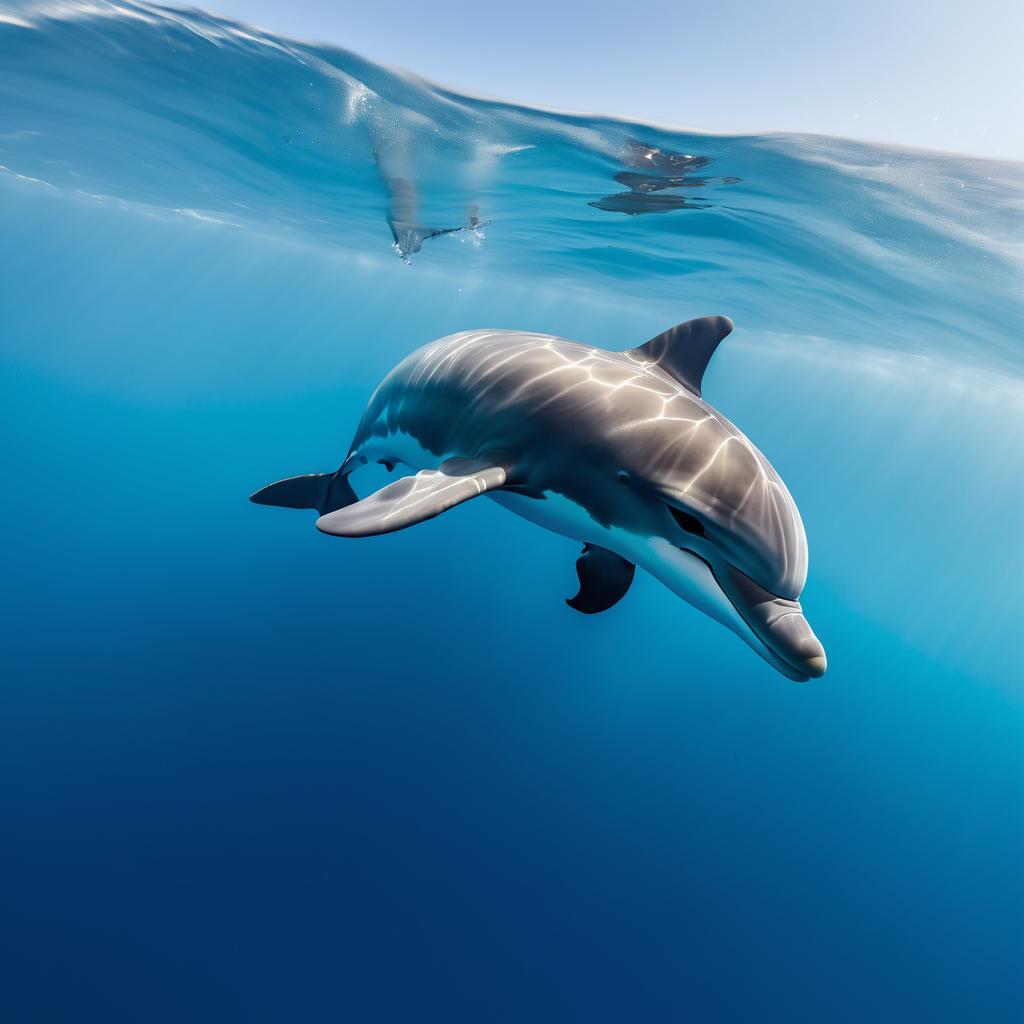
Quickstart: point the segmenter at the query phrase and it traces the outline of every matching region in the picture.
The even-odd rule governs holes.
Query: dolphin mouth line
[[[714,565],[693,549],[680,545],[679,549],[695,557],[705,564],[722,593],[770,657],[765,659],[787,677],[799,682],[805,682],[823,675],[827,664],[824,650],[808,625],[798,602],[789,600],[767,591],[736,567],[726,562],[726,574],[716,570]],[[767,609],[761,617],[751,614],[755,608]],[[793,620],[780,629],[779,624],[788,619]],[[789,641],[789,650],[783,644],[783,638]],[[746,600],[737,599],[742,595]]]

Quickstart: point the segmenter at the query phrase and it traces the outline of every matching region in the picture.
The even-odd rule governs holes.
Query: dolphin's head
[[[734,425],[697,398],[703,416],[682,442],[669,445],[628,482],[646,492],[653,504],[652,564],[646,567],[686,600],[728,625],[782,674],[799,681],[821,676],[826,668],[825,652],[805,618],[799,600],[807,575],[807,541],[799,513],[789,491],[768,461]]]

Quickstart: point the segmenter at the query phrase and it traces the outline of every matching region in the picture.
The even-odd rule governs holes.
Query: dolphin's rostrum
[[[524,518],[584,543],[577,565],[581,591],[567,603],[584,614],[611,608],[628,590],[637,564],[701,610],[730,627],[779,672],[796,681],[824,674],[825,652],[804,617],[798,600],[807,577],[807,539],[793,499],[772,466],[740,430],[701,398],[702,374],[720,341],[733,329],[728,317],[706,317],[684,323],[627,352],[615,353],[552,336],[518,331],[476,330],[441,338],[411,354],[386,377],[369,401],[346,458],[337,472],[289,478],[267,486],[251,497],[257,503],[319,510],[318,528],[326,534],[351,537],[387,533],[428,519],[484,493]],[[367,462],[406,466],[414,471],[360,501],[352,490],[349,475]]]

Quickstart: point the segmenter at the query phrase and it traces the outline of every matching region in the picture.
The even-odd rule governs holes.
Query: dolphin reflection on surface
[[[601,210],[635,215],[667,212],[678,209],[706,209],[712,204],[702,196],[665,194],[666,190],[688,189],[694,190],[716,185],[729,185],[742,181],[737,177],[715,178],[697,174],[711,163],[710,157],[665,151],[652,145],[630,140],[622,155],[622,161],[631,169],[621,171],[614,175],[614,180],[627,187],[629,191],[603,197],[587,204]]]

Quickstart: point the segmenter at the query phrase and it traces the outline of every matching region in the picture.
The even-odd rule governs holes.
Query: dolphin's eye
[[[703,526],[697,518],[673,506],[668,506],[670,512],[678,525],[685,531],[691,534],[705,538],[706,534]]]

